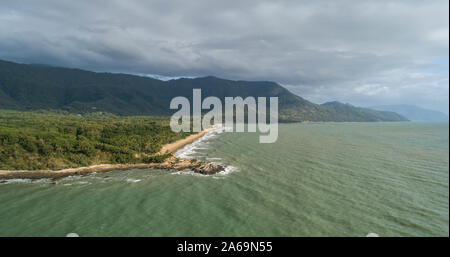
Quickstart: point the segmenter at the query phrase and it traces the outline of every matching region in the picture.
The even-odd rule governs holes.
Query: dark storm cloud
[[[444,111],[448,110],[448,64],[449,46],[448,1],[212,1],[208,0],[184,1],[30,1],[18,0],[0,4],[0,58],[29,63],[44,63],[104,71],[125,72],[140,74],[158,74],[166,76],[197,76],[214,75],[230,79],[269,80],[277,81],[296,93],[314,101],[340,100],[360,105],[370,105],[400,103],[412,103]]]

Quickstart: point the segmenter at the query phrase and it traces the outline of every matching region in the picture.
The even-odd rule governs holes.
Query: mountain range
[[[277,83],[268,81],[240,81],[228,80],[210,76],[198,78],[186,78],[164,81],[144,76],[125,74],[95,72],[77,69],[40,65],[22,64],[0,60],[0,109],[31,110],[47,109],[58,110],[64,110],[77,113],[99,111],[109,112],[119,115],[143,115],[162,116],[171,115],[175,110],[169,110],[169,103],[173,97],[182,96],[192,99],[192,88],[202,88],[202,97],[215,96],[221,99],[228,96],[234,97],[239,96],[244,98],[248,96],[259,97],[279,97],[279,122],[325,121],[407,121],[402,115],[389,111],[381,111],[353,106],[337,102],[329,102],[321,105],[310,102],[292,93]]]
[[[439,122],[449,122],[449,116],[444,113],[438,111],[432,110],[427,109],[412,105],[385,105],[381,106],[376,106],[369,108],[377,110],[395,112],[405,117],[411,121]]]

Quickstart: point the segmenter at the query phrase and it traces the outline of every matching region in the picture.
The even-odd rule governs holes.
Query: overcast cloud
[[[156,74],[164,76],[200,76],[213,75],[229,79],[266,80],[276,81],[295,93],[314,102],[320,103],[331,100],[337,100],[363,106],[407,103],[438,110],[448,113],[449,77],[448,73],[449,53],[449,0],[435,1],[360,1],[242,1],[181,0],[173,1],[115,1],[107,0],[71,1],[27,0],[5,1],[0,1],[0,58],[25,63],[43,63],[101,71],[122,72],[141,74]]]

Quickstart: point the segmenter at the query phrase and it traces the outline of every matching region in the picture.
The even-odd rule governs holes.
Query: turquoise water
[[[177,154],[194,156],[201,159],[220,162],[228,166],[227,172],[212,176],[200,176],[185,172],[172,172],[160,170],[139,170],[117,171],[83,177],[70,177],[53,184],[48,181],[10,181],[0,184],[0,236],[63,236],[72,232],[84,236],[365,236],[369,233],[376,233],[382,236],[449,236],[449,124],[411,123],[310,123],[306,124],[280,124],[278,141],[274,144],[259,144],[257,133],[232,133],[212,134]]]

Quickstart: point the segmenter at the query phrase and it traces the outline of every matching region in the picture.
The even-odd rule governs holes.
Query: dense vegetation
[[[338,120],[343,121],[363,122],[364,121],[406,121],[407,119],[400,115],[394,112],[384,111],[378,111],[366,108],[362,108],[353,106],[349,104],[345,104],[336,101],[332,102],[328,102],[321,105],[328,110],[328,112]]]
[[[383,106],[375,106],[370,108],[373,109],[383,111],[388,111],[397,113],[407,118],[408,120],[413,121],[439,122],[448,122],[450,117],[446,114],[438,111],[432,110],[427,109],[411,105],[385,105]]]
[[[212,77],[163,81],[146,77],[123,74],[99,73],[81,70],[47,66],[19,64],[0,60],[0,109],[30,110],[49,109],[57,109],[80,113],[103,111],[120,115],[169,115],[174,111],[169,109],[170,100],[176,96],[183,96],[192,99],[192,88],[202,88],[202,98],[209,96],[215,96],[220,98],[240,96],[244,98],[248,96],[259,97],[279,97],[279,122],[322,121],[402,121],[407,119],[399,115],[392,115],[392,113],[357,108],[350,105],[334,104],[320,105],[312,103],[290,92],[276,83],[264,81],[260,82],[236,81],[228,80]]]
[[[83,115],[66,113],[61,111],[57,112],[45,111],[27,112],[0,110],[0,169],[11,170],[23,169],[27,170],[48,169],[58,169],[106,163],[120,163],[161,162],[169,155],[154,155],[160,150],[162,145],[186,137],[189,133],[175,133],[171,131],[167,118],[157,118],[133,116],[129,117],[119,117],[111,114],[99,113],[91,113]]]

